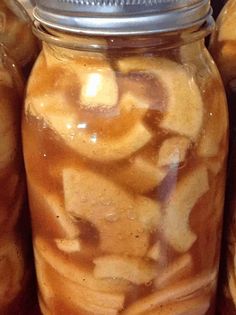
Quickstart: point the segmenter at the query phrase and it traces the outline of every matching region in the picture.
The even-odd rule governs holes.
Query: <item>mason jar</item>
[[[17,62],[18,66],[22,68],[26,75],[28,73],[37,55],[38,51],[38,43],[35,36],[33,35],[32,30],[31,20],[29,16],[23,6],[16,0],[2,0],[0,3],[0,42],[6,46],[11,57]]]
[[[233,0],[229,0],[223,9],[217,21],[217,25],[216,30],[212,36],[210,49],[222,75],[227,93],[230,117],[230,149],[229,162],[227,198],[226,199],[226,216],[225,225],[224,250],[222,256],[222,283],[220,293],[220,302],[221,314],[234,315],[236,312],[236,233],[235,219],[236,215],[236,166],[235,162],[236,154],[236,111],[235,107],[236,95],[236,30],[236,2]]]
[[[30,234],[28,214],[25,205],[25,180],[22,153],[22,149],[20,143],[20,127],[23,91],[22,79],[18,73],[15,66],[7,55],[2,46],[0,48],[0,188],[0,287],[0,314],[9,315],[17,314],[21,315],[25,315],[31,306],[32,296],[32,285],[31,281],[32,269],[32,264],[30,244]]]
[[[221,11],[221,10],[224,5],[226,1],[227,0],[211,0],[211,4],[213,9],[213,14],[216,19],[217,17]]]
[[[235,60],[236,56],[235,49],[236,43],[235,45],[236,37],[235,25],[236,17],[236,4],[234,0],[229,0],[226,4],[221,12],[220,16],[218,17],[216,26],[216,30],[213,35],[211,41],[211,51],[216,61],[225,83],[227,86],[230,82],[233,84],[232,80],[236,78],[236,65]]]
[[[23,124],[23,142],[33,230],[33,239],[41,310],[43,314],[97,315],[204,314],[214,314],[214,304],[218,270],[225,182],[225,164],[227,153],[228,123],[225,96],[218,72],[204,45],[204,38],[211,30],[213,25],[209,1],[152,2],[74,1],[66,2],[37,0],[34,12],[35,20],[34,32],[43,42],[43,49],[37,60],[30,77],[26,95]]]

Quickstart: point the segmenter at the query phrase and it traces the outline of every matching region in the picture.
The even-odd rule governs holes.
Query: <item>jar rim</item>
[[[193,27],[199,27],[212,15],[212,11],[209,0],[128,0],[72,0],[68,1],[54,0],[50,1],[42,0],[37,0],[36,5],[33,11],[34,18],[43,25],[60,30],[79,34],[94,35],[108,35],[112,36],[131,35],[156,34],[181,30]]]
[[[215,24],[214,18],[210,15],[203,25],[197,28],[186,29],[177,31],[167,32],[159,34],[131,35],[109,36],[103,33],[103,36],[99,35],[76,34],[71,32],[64,32],[60,30],[49,27],[46,27],[37,21],[34,21],[33,26],[33,32],[39,39],[50,44],[70,49],[89,51],[101,51],[125,49],[135,50],[145,48],[157,48],[161,50],[177,47],[189,43],[197,41],[206,37],[213,31]],[[97,40],[86,42],[80,40],[76,40],[76,38],[83,38],[85,37],[91,39],[97,39]],[[111,44],[110,45],[104,44],[104,41],[101,41],[102,38]],[[134,40],[137,39],[143,38],[139,44]],[[120,38],[121,40],[116,43],[116,38]],[[134,39],[133,41],[129,39]]]

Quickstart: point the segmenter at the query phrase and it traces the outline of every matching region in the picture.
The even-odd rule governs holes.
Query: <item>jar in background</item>
[[[211,42],[211,51],[222,75],[224,81],[227,88],[229,84],[234,84],[231,81],[235,79],[236,75],[236,48],[235,50],[236,44],[236,31],[235,27],[236,15],[236,2],[233,0],[229,0],[224,7],[217,21],[215,33],[213,34]]]
[[[236,98],[236,2],[233,0],[229,0],[222,11],[217,21],[216,30],[212,37],[210,48],[223,78],[227,92],[230,117],[230,146],[228,184],[226,203],[225,237],[225,247],[222,256],[222,270],[223,268],[220,294],[220,306],[222,315],[232,315],[236,314],[236,231],[235,221],[236,211],[236,166],[235,162],[236,156],[236,110],[235,106]]]
[[[34,248],[41,310],[44,315],[83,315],[87,314],[106,315],[194,314],[203,315],[214,315],[214,304],[218,270],[224,195],[228,121],[224,90],[217,70],[204,45],[204,38],[212,27],[209,2],[198,1],[198,6],[191,6],[190,1],[181,1],[184,7],[180,8],[178,2],[158,3],[150,15],[150,7],[138,4],[132,8],[135,19],[130,14],[128,1],[124,7],[109,5],[100,7],[97,2],[91,7],[75,1],[65,4],[55,0],[48,3],[37,1],[35,16],[41,24],[36,23],[35,32],[43,42],[43,49],[37,60],[30,77],[26,96],[23,125],[23,143],[32,219]],[[123,21],[114,11],[112,21],[104,14],[102,20],[99,12],[106,9],[113,10],[126,10],[127,16]],[[81,11],[92,12],[95,7],[98,11],[86,25],[86,15]],[[182,19],[182,14],[186,15],[190,10],[189,19]],[[51,19],[57,7],[57,20]],[[177,20],[188,24],[176,26]],[[144,15],[140,20],[139,11]],[[201,20],[200,12],[205,15]],[[166,15],[167,7],[171,11]]]
[[[37,55],[38,51],[38,43],[35,37],[32,32],[32,25],[31,20],[29,16],[22,5],[16,0],[2,0],[0,3],[0,42],[6,46],[10,55],[17,63],[23,70],[26,75],[28,73]]]
[[[211,0],[211,6],[212,4],[214,19],[215,17],[216,19],[219,14],[226,1],[227,0]]]
[[[24,204],[26,195],[25,178],[23,163],[21,144],[20,127],[23,91],[22,79],[17,72],[16,68],[6,54],[3,48],[0,46],[0,188],[0,287],[0,314],[9,315],[17,314],[21,315],[25,315],[31,306],[32,296],[32,285],[31,281],[32,271],[32,261],[30,245],[30,234],[28,214]]]

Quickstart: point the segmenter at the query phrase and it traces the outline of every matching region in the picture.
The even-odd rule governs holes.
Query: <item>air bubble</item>
[[[105,219],[109,222],[114,222],[118,221],[119,217],[117,213],[107,213],[105,217]]]

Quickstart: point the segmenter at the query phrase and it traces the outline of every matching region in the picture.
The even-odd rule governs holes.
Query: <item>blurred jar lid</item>
[[[49,0],[35,0],[36,4],[34,11],[34,15],[35,19],[44,25],[58,29],[72,32],[99,35],[106,35],[151,34],[186,29],[192,27],[201,26],[211,15],[210,0]]]

